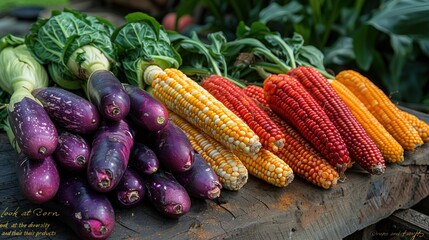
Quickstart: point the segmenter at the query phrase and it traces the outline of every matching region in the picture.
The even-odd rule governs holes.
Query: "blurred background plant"
[[[189,15],[193,17],[192,22],[187,28],[181,30],[182,34],[189,36],[195,31],[202,39],[209,33],[220,31],[224,32],[227,39],[231,40],[235,39],[237,26],[242,20],[247,26],[256,21],[264,23],[271,30],[279,33],[283,38],[291,38],[296,32],[303,37],[305,45],[312,45],[317,48],[323,53],[325,67],[335,73],[344,69],[355,69],[368,77],[392,97],[393,101],[420,111],[429,112],[429,1],[425,0],[297,0],[279,0],[275,1],[259,0],[182,0],[170,5],[169,11],[176,14],[177,19]]]

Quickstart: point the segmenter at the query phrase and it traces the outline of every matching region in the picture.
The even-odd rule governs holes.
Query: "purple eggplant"
[[[20,189],[23,194],[30,202],[38,204],[46,202],[53,198],[57,192],[59,188],[60,180],[60,176],[57,168],[53,158],[50,156],[41,161],[32,161],[29,157],[22,153],[18,154],[18,160],[16,164],[16,172]]]
[[[155,172],[159,169],[159,162],[157,157],[154,151],[144,144],[139,142],[135,142],[133,148],[131,152],[129,163],[139,174],[151,174]]]
[[[220,183],[217,175],[212,168],[203,158],[200,154],[196,153],[194,155],[194,162],[192,166],[188,171],[182,172],[177,172],[173,174],[179,183],[183,185],[189,194],[191,196],[204,199],[214,199],[220,196],[222,186]]]
[[[88,134],[94,132],[98,127],[100,123],[100,117],[97,108],[90,102],[86,99],[78,95],[67,90],[55,87],[44,87],[33,90],[32,94],[40,101],[52,120],[59,126],[71,132],[82,134]]]
[[[43,160],[54,152],[58,143],[58,133],[54,124],[42,106],[34,100],[28,97],[24,97],[21,101],[15,103],[12,108],[8,108],[9,122],[16,141],[21,151],[32,160]]]
[[[134,140],[133,134],[127,122],[123,120],[113,122],[107,122],[101,126],[96,132],[93,139],[90,156],[87,169],[87,175],[89,183],[95,190],[102,192],[108,192],[112,190],[117,186],[125,171],[127,169],[130,152],[133,146]]]
[[[129,116],[132,121],[137,125],[142,128],[148,131],[158,131],[165,127],[168,121],[168,110],[160,101],[156,99],[147,92],[135,86],[127,84],[124,84],[124,87],[130,98],[130,109]]]
[[[162,166],[174,172],[181,172],[186,171],[191,168],[193,162],[193,158],[194,150],[188,138],[182,130],[175,125],[170,121],[169,121],[165,127],[159,131],[154,134],[154,145],[153,149],[156,154],[158,159]]]
[[[78,236],[81,239],[107,239],[114,229],[115,223],[115,215],[113,207],[105,194],[95,191],[90,187],[85,178],[74,176],[61,179],[60,187],[54,199],[45,204],[45,207],[51,211],[59,214],[59,219],[66,223]]]
[[[96,71],[89,77],[87,87],[88,97],[90,101],[97,107],[101,115],[106,119],[114,121],[118,121],[125,118],[128,114],[130,109],[130,99],[121,82],[117,79],[115,75],[109,71],[103,70]]]
[[[126,208],[130,208],[139,205],[143,201],[145,194],[145,188],[143,180],[137,172],[130,168],[128,168],[125,172],[121,180],[114,190],[109,194],[110,196],[111,202],[120,207]]]
[[[174,177],[171,173],[159,171],[155,173],[147,176],[145,180],[146,190],[146,194],[149,200],[154,207],[160,212],[164,215],[171,218],[178,218],[183,215],[189,212],[191,206],[191,202],[190,197],[186,190]]]
[[[87,140],[80,135],[75,133],[73,133],[66,131],[62,131],[59,136],[58,146],[54,152],[53,155],[58,164],[64,169],[71,172],[81,172],[86,170],[88,164],[90,153],[90,145]]]

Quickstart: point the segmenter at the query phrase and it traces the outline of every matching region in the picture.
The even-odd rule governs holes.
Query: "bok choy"
[[[8,136],[15,136],[10,141],[17,151],[23,153],[31,159],[42,160],[51,155],[54,151],[58,143],[58,134],[56,128],[41,104],[41,103],[32,96],[31,92],[35,89],[47,86],[49,82],[47,73],[44,67],[34,59],[24,43],[24,39],[10,35],[7,35],[0,40],[0,87],[10,95],[9,104],[7,108],[10,130],[14,133]]]
[[[99,110],[101,115],[107,119],[116,121],[124,118],[129,113],[129,98],[120,81],[114,74],[117,68],[116,52],[110,39],[110,35],[113,31],[113,26],[107,21],[99,18],[89,17],[82,13],[72,10],[66,9],[63,11],[53,11],[51,17],[47,19],[41,19],[32,25],[31,29],[25,40],[28,47],[34,56],[40,63],[48,65],[48,69],[51,76],[54,81],[63,88],[68,89],[77,89],[80,85],[86,92],[89,99]]]

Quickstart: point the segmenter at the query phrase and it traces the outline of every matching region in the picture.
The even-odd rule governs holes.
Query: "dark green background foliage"
[[[325,68],[335,73],[345,69],[354,69],[368,77],[386,92],[394,101],[421,111],[429,112],[429,2],[425,0],[287,0],[270,1],[259,0],[181,0],[178,5],[177,11],[178,15],[192,14],[197,17],[196,24],[189,28],[184,34],[190,35],[194,30],[202,38],[212,32],[223,31],[228,41],[236,39],[237,27],[241,21],[250,26],[254,22],[258,21],[264,24],[273,32],[277,32],[284,38],[292,38],[295,32],[302,36],[305,45],[312,45],[321,51],[324,57],[323,61]]]

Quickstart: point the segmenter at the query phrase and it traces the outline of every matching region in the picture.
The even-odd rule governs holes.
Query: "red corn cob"
[[[315,185],[328,189],[335,186],[338,180],[342,181],[344,176],[340,177],[338,173],[320,153],[298,132],[294,128],[281,118],[269,108],[268,104],[265,100],[263,88],[255,85],[249,85],[242,89],[244,90],[245,94],[254,100],[279,127],[285,135],[285,147],[275,154],[287,163],[298,176]]]
[[[261,87],[254,85],[247,85],[247,86],[243,88],[244,93],[249,97],[255,100],[264,106],[269,107],[264,95],[264,89]]]
[[[211,75],[202,82],[201,86],[205,89],[234,113],[246,122],[249,127],[259,136],[261,144],[267,149],[273,152],[276,152],[284,146],[284,135],[275,123],[268,117],[266,113],[259,108],[250,98],[246,96],[242,89],[229,80],[217,75]]]
[[[325,112],[337,129],[345,142],[350,153],[350,157],[364,169],[372,174],[383,174],[386,168],[384,159],[381,152],[375,143],[366,132],[362,125],[359,122],[325,77],[314,68],[305,66],[300,66],[290,70],[287,74],[294,77],[299,81],[324,109]]]
[[[292,123],[305,138],[312,143],[315,148],[328,160],[331,165],[335,167],[342,177],[350,161],[348,150],[340,134],[321,107],[305,89],[299,81],[293,77],[285,74],[278,75],[270,75],[264,82],[264,88],[265,98],[270,108],[282,118]]]

